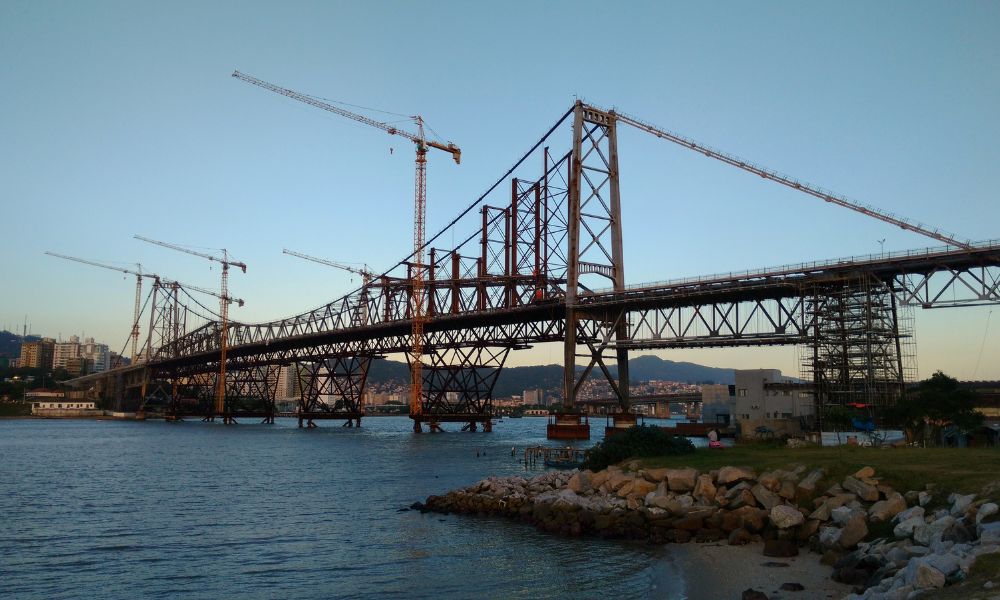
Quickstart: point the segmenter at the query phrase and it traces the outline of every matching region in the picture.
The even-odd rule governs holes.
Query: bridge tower
[[[573,140],[568,193],[567,267],[563,394],[563,407],[550,422],[547,435],[551,439],[589,439],[589,424],[575,404],[581,387],[596,367],[603,374],[619,404],[620,411],[616,415],[616,425],[634,425],[635,419],[630,413],[628,362],[628,322],[624,312],[589,314],[578,307],[579,295],[600,287],[591,282],[598,278],[609,279],[616,294],[625,292],[617,143],[617,115],[612,111],[601,111],[577,101],[573,113]],[[588,359],[585,368],[578,374],[576,368],[577,356]],[[610,357],[616,361],[617,374],[613,374],[608,367]],[[577,355],[580,343],[586,345],[587,353]]]

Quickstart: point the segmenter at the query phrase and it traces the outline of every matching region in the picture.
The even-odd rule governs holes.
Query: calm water
[[[19,598],[373,598],[396,597],[419,598],[655,598],[672,596],[660,581],[677,579],[661,549],[630,543],[562,538],[540,533],[531,526],[499,520],[398,512],[411,503],[494,474],[524,473],[523,447],[544,443],[545,418],[509,419],[497,424],[493,433],[412,434],[407,418],[368,418],[361,429],[344,429],[331,421],[314,430],[299,430],[291,420],[268,426],[252,424],[227,427],[220,424],[52,420],[0,420],[0,596]],[[595,434],[603,427],[603,420],[591,423]]]

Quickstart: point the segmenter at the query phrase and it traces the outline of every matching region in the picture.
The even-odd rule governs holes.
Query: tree
[[[919,438],[926,447],[929,440],[933,445],[939,443],[941,430],[945,427],[952,426],[964,435],[982,427],[984,416],[974,408],[978,397],[974,391],[961,388],[958,381],[938,370],[928,379],[920,383],[917,391],[898,403],[889,412],[889,416],[904,429],[908,441],[915,441]]]

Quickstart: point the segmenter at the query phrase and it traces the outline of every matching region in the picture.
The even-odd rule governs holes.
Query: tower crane
[[[134,238],[143,241],[196,256],[222,264],[220,299],[220,313],[221,318],[220,331],[220,373],[217,388],[215,412],[219,414],[225,414],[226,357],[229,296],[228,291],[228,272],[230,266],[239,267],[245,274],[248,266],[242,262],[229,260],[227,249],[221,249],[222,257],[195,251],[185,247],[140,236],[135,234]],[[234,423],[231,417],[224,415],[223,419],[225,424]]]
[[[420,431],[420,423],[422,384],[422,365],[420,358],[423,351],[423,334],[425,318],[423,303],[426,200],[426,155],[429,147],[450,153],[456,164],[460,164],[461,150],[453,143],[444,144],[426,139],[424,132],[424,123],[421,115],[412,116],[417,128],[416,134],[399,129],[394,126],[341,108],[307,95],[275,85],[235,70],[232,76],[262,88],[373,127],[414,142],[416,155],[415,162],[414,229],[413,237],[415,265],[412,270],[413,303],[411,316],[413,337],[411,351],[411,392],[410,413],[414,420],[414,431]]]
[[[45,254],[56,257],[76,262],[119,272],[129,275],[135,275],[137,282],[133,325],[131,334],[132,340],[132,360],[134,365],[137,355],[137,344],[139,333],[139,317],[142,281],[143,278],[153,279],[156,285],[194,291],[213,296],[230,304],[237,303],[241,308],[245,303],[243,299],[224,297],[214,291],[164,278],[156,274],[142,271],[141,264],[136,263],[137,270],[107,264],[87,259],[46,251]]]
[[[368,266],[364,265],[360,269],[343,263],[319,258],[286,249],[281,251],[286,254],[339,269],[361,276],[365,287],[374,279],[375,274],[369,270]]]
[[[359,312],[360,320],[362,324],[368,324],[368,287],[376,275],[371,271],[366,264],[360,269],[355,267],[334,261],[319,258],[286,249],[283,249],[283,253],[289,255],[346,271],[361,276],[363,284],[360,295]]]
[[[222,295],[217,292],[204,288],[171,280],[167,279],[163,279],[163,283],[166,285],[176,285],[180,288],[187,290],[195,291],[212,296],[229,304],[233,304],[234,303],[241,307],[245,305],[244,299],[234,298],[227,295]]]
[[[131,358],[132,364],[136,363],[138,350],[137,345],[140,332],[139,326],[141,291],[142,293],[142,278],[150,278],[157,281],[161,278],[155,274],[142,272],[142,265],[135,262],[136,270],[106,264],[86,259],[55,253],[47,250],[44,254],[88,265],[116,271],[129,275],[134,275],[136,278],[136,289],[134,307],[134,315],[131,333],[132,342],[131,351]]]

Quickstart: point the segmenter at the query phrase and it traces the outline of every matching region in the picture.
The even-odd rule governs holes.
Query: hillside
[[[734,382],[734,373],[732,369],[709,367],[693,363],[665,360],[655,356],[641,356],[630,360],[630,377],[633,381],[664,380],[692,383],[715,383],[730,384]],[[562,383],[562,367],[558,365],[506,367],[500,375],[495,392],[495,396],[502,397],[523,393],[524,389],[540,388],[545,389],[559,389]],[[373,363],[369,375],[369,382],[380,384],[394,382],[402,384],[409,380],[409,371],[406,363],[387,360],[378,360]]]

